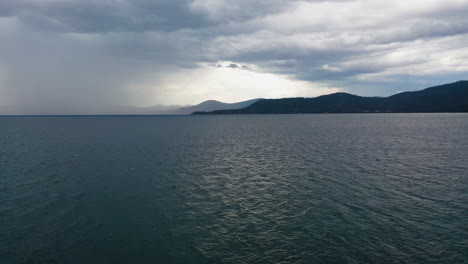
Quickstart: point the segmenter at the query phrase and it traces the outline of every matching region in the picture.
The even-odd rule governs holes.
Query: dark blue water
[[[0,117],[0,263],[317,263],[468,263],[468,114],[358,114],[354,115],[309,115],[130,117]]]

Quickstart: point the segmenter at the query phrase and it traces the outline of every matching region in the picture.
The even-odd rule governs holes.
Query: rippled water
[[[358,114],[354,115],[300,115],[97,117],[0,117],[0,263],[313,263],[468,263],[468,114]]]

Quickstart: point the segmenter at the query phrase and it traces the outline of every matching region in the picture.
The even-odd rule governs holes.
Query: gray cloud
[[[175,30],[183,28],[196,28],[208,25],[208,20],[201,14],[197,14],[191,11],[189,7],[190,1],[186,0],[158,1],[142,0],[124,1],[93,1],[89,0],[81,1],[34,1],[16,0],[12,1],[8,0],[0,3],[0,10],[4,10],[3,16],[16,16],[22,21],[29,25],[40,29],[67,32],[93,33],[118,32],[126,31],[129,32],[138,32],[156,29],[166,31]]]
[[[206,78],[207,86],[199,90],[189,90],[189,80],[175,77],[180,72],[182,78],[189,71],[206,73],[205,67],[213,69],[240,69],[259,74],[273,74],[294,80],[310,82],[310,90],[318,83],[365,95],[385,95],[401,90],[422,88],[430,85],[462,79],[468,72],[468,17],[468,1],[404,1],[350,0],[346,1],[214,0],[129,0],[109,1],[87,0],[3,0],[0,4],[0,105],[8,105],[11,111],[24,112],[76,112],[83,111],[98,112],[116,105],[136,105],[165,103],[167,95],[178,95],[180,101],[170,103],[186,104],[198,92],[207,94],[205,100],[219,95],[214,85],[212,90]]]

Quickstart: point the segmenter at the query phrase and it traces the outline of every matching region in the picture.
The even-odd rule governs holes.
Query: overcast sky
[[[10,113],[95,113],[118,106],[149,106],[159,104],[194,104],[210,99],[232,102],[261,97],[270,98],[301,96],[314,96],[340,91],[362,95],[383,96],[406,90],[414,90],[468,78],[468,0],[337,0],[333,1],[241,0],[0,0],[0,110]]]

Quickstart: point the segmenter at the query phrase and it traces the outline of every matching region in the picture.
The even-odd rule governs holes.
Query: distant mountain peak
[[[187,115],[191,114],[195,112],[206,112],[219,110],[234,109],[238,109],[246,107],[256,102],[261,99],[253,99],[249,100],[235,103],[226,103],[215,100],[208,100],[194,106],[184,107],[175,110],[174,113],[176,114]]]
[[[197,106],[211,104],[224,104],[223,102],[215,100],[207,100],[205,101],[204,101],[199,104],[197,104]]]

